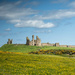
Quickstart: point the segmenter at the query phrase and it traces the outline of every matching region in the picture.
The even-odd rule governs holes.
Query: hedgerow
[[[30,52],[28,53],[31,54],[53,54],[57,55],[68,54],[70,55],[75,54],[75,50],[38,50],[40,51]]]

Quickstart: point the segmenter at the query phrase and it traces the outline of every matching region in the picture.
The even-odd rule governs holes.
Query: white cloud
[[[36,16],[34,17],[37,18],[38,17],[38,19],[46,20],[47,19],[61,19],[66,18],[75,17],[75,10],[57,10],[59,11],[50,12],[50,14],[41,16]]]
[[[11,3],[3,5],[0,6],[0,19],[13,19],[22,18],[26,16],[32,15],[37,13],[39,11],[34,10],[30,8],[18,8],[17,6],[18,2],[15,2],[17,3],[11,4]],[[19,3],[20,3],[20,2],[19,1]]]
[[[52,3],[65,3],[66,2],[70,0],[53,0]]]
[[[9,31],[12,29],[9,28],[4,30]]]
[[[13,23],[17,23],[22,21],[19,19],[13,19],[8,21],[8,22]]]
[[[75,8],[75,1],[72,2],[68,5],[72,7]]]
[[[22,3],[22,1],[18,1],[14,4],[16,5],[20,5],[18,4]]]
[[[50,28],[56,26],[52,23],[47,22],[49,23],[45,23],[41,20],[28,20],[26,21],[22,21],[16,24],[15,27],[30,27],[43,28]]]
[[[5,19],[9,22],[14,24],[16,28],[17,27],[29,27],[44,28],[50,28],[56,26],[54,24],[48,21],[49,22],[44,22],[44,20],[49,20],[60,19],[64,18],[75,17],[75,10],[62,10],[54,11],[46,12],[48,11],[44,12],[47,14],[42,15],[44,14],[41,15],[38,13],[39,12],[30,8],[19,8],[16,6],[22,2],[20,1],[12,4],[10,3],[4,5],[0,5],[0,19],[4,19],[5,21]],[[37,2],[33,2],[32,4],[37,4]]]
[[[4,11],[0,10],[1,12],[0,11],[0,16],[4,18],[5,20],[5,18],[9,19],[13,19],[20,18],[30,15],[37,13],[36,11],[31,9],[32,8],[27,8],[29,9],[19,9],[15,10],[17,9],[13,10],[14,9],[10,10],[6,10],[8,11],[2,10]]]
[[[38,33],[50,33],[52,31],[50,30],[43,30],[39,31],[41,30],[37,30],[33,32]]]

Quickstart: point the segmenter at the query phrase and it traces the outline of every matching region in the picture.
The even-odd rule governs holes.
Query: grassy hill
[[[57,47],[45,46],[31,46],[23,45],[19,45],[9,44],[11,45],[6,44],[4,45],[0,48],[0,51],[5,51],[14,52],[18,52],[27,53],[33,51],[39,50],[42,49],[46,50],[55,49],[60,50],[58,49],[62,50],[64,49],[69,50],[67,49],[75,50],[75,48],[71,48],[61,47]]]
[[[50,55],[37,55],[33,54],[35,55],[27,54],[13,54],[1,53],[0,56],[0,75],[75,75],[75,59],[73,58],[69,58],[60,56]]]
[[[36,51],[40,49],[48,50],[53,49],[60,50],[58,49],[63,50],[65,49],[66,50],[72,49],[70,50],[75,50],[75,48],[71,48],[59,47],[54,47],[46,46],[42,47],[38,46],[34,46],[20,45],[13,45],[15,44],[8,45],[7,44],[3,45],[0,49],[0,75],[75,75],[75,54],[73,57],[69,57],[69,55],[56,55],[40,54],[27,54],[27,53],[32,51]]]

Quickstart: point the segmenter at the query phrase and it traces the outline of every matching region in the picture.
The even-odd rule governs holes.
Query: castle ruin
[[[12,40],[8,39],[7,45],[8,44],[12,44]]]
[[[26,45],[37,46],[41,46],[41,41],[39,37],[37,36],[36,35],[36,40],[34,40],[34,35],[32,35],[32,39],[31,42],[27,36],[26,39]]]
[[[75,45],[61,45],[58,43],[50,44],[52,43],[41,43],[41,41],[39,37],[37,36],[36,35],[36,40],[34,40],[34,35],[32,35],[32,40],[30,42],[30,40],[27,36],[26,39],[26,45],[35,46],[51,46],[60,47],[64,47],[75,48]],[[7,45],[8,44],[12,44],[12,40],[8,39]],[[17,45],[18,45],[18,44],[17,43]]]

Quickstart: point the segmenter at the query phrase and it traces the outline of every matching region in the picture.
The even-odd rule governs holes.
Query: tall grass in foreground
[[[0,56],[0,75],[75,75],[75,59],[73,58],[69,58],[60,56],[50,55],[34,55],[36,54],[33,55],[29,54],[31,55],[27,54],[14,54],[10,53],[12,54],[5,53],[1,53]]]

